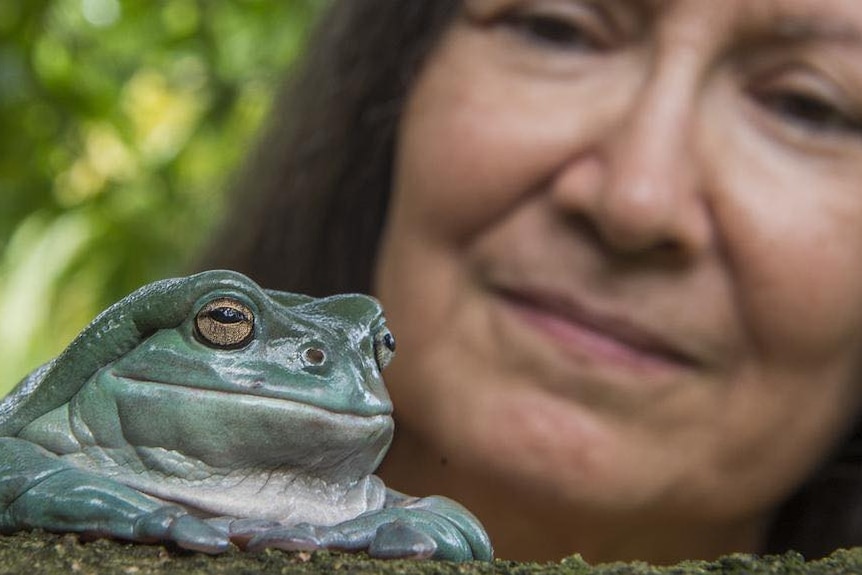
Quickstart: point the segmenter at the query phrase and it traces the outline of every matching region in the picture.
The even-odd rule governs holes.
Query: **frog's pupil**
[[[236,309],[228,307],[220,307],[210,311],[208,316],[218,323],[227,324],[233,324],[247,321],[245,314]]]

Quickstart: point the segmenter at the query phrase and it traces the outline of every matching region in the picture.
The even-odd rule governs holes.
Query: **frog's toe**
[[[282,527],[279,523],[270,520],[250,518],[219,518],[217,519],[208,519],[207,523],[215,526],[224,533],[228,534],[232,543],[242,548],[247,548],[248,543],[254,536]]]
[[[230,531],[231,535],[242,534],[256,534],[275,529],[280,528],[282,525],[275,521],[263,519],[249,518],[241,518],[230,521]]]
[[[217,554],[227,551],[230,546],[230,539],[220,532],[199,519],[185,514],[177,519],[171,527],[169,538],[182,548],[209,554]]]
[[[368,554],[372,557],[384,559],[398,558],[425,559],[432,557],[436,552],[438,547],[434,539],[427,534],[412,527],[407,523],[397,520],[392,522],[384,524],[379,527],[371,544],[368,549]]]
[[[274,548],[289,551],[311,551],[320,549],[324,546],[313,526],[306,524],[301,524],[293,527],[284,527],[267,530],[250,538],[244,548],[249,551],[256,552],[268,548]]]
[[[188,514],[180,508],[171,506],[166,506],[139,517],[134,523],[134,537],[142,541],[166,540],[176,543],[180,548],[212,554],[217,554],[226,551],[230,545],[230,540],[228,536],[216,528],[209,525],[204,521]]]

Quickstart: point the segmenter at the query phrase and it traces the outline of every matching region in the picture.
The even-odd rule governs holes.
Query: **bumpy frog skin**
[[[37,528],[146,542],[171,541],[184,548],[211,553],[223,552],[233,543],[250,551],[270,547],[292,550],[320,549],[363,550],[376,557],[430,557],[450,560],[491,559],[492,547],[479,522],[464,507],[443,497],[412,498],[388,489],[373,473],[388,447],[393,433],[392,408],[380,374],[395,346],[377,301],[364,295],[343,295],[320,299],[263,289],[236,272],[214,271],[150,284],[122,300],[97,317],[59,357],[30,374],[0,405],[0,533]]]

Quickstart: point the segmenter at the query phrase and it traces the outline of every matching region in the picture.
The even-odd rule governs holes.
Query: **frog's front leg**
[[[325,548],[368,552],[370,556],[381,558],[429,558],[454,561],[492,560],[493,551],[489,538],[477,519],[461,505],[445,497],[412,498],[388,489],[386,506],[380,510],[367,512],[355,518],[330,527],[302,524],[294,527],[273,529],[252,537],[248,544],[248,549],[255,550],[270,547],[292,550],[308,550]]]
[[[211,553],[220,553],[229,547],[229,539],[225,534],[188,514],[180,507],[163,503],[122,484],[75,467],[39,446],[21,439],[2,437],[0,441],[0,533],[9,533],[21,530],[36,529],[59,532],[74,532],[99,536],[106,536],[140,542],[172,541],[181,547]]]

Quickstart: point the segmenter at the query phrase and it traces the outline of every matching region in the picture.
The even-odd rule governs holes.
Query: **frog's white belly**
[[[183,506],[191,513],[202,516],[266,519],[288,525],[306,522],[316,525],[333,525],[353,518],[364,512],[383,508],[386,496],[386,487],[378,477],[370,475],[341,483],[332,483],[300,475],[296,471],[276,468],[267,470],[249,469],[218,472],[201,463],[158,448],[137,448],[133,456],[127,449],[115,450],[89,448],[83,452],[65,456],[69,461],[161,500]],[[166,463],[167,469],[153,470],[152,466],[143,464],[141,456],[149,462],[156,460]]]

